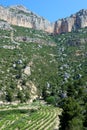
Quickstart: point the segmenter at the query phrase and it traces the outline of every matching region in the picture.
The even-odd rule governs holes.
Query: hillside
[[[6,22],[2,20],[0,22],[0,76],[0,118],[1,116],[0,128],[1,130],[10,129],[17,129],[26,130],[24,129],[31,130],[29,129],[38,130],[36,129],[41,130],[43,129],[48,130],[58,129],[59,125],[59,119],[58,115],[60,115],[61,111],[59,108],[56,108],[52,106],[48,106],[45,102],[44,100],[37,100],[43,98],[44,87],[48,87],[49,82],[57,75],[57,58],[56,60],[57,54],[56,56],[57,52],[56,44],[54,40],[48,33],[42,31],[21,27],[11,25]]]
[[[80,130],[87,129],[87,100],[86,102],[87,96],[87,78],[86,80],[87,74],[87,27],[81,28],[76,29],[71,32],[58,34],[50,34],[44,31],[31,28],[13,25],[3,20],[0,20],[0,104],[2,105],[0,108],[1,121],[0,125],[1,129],[6,129],[6,127],[12,129],[33,129],[38,130],[36,129],[43,130],[41,129],[50,130],[54,128],[57,121],[57,130],[59,127],[59,111],[58,107],[62,108],[63,110],[60,120],[60,130],[69,128],[69,130]],[[32,106],[30,102],[34,103],[38,103],[32,110],[28,109],[30,104]],[[48,104],[54,105],[49,107]],[[43,102],[46,101],[47,103]],[[10,105],[15,104],[17,105]]]
[[[1,63],[0,64],[0,100],[3,101],[14,101],[19,100],[22,102],[23,102],[29,99],[33,99],[41,95],[42,88],[47,85],[48,80],[51,81],[50,77],[54,77],[55,74],[57,74],[57,70],[56,51],[56,45],[55,43],[50,36],[42,31],[39,31],[27,28],[14,26],[11,26],[4,22],[5,28],[4,27],[0,29],[0,38],[1,36],[0,43],[0,59]],[[3,23],[3,21],[0,22]],[[9,31],[8,29],[9,26]],[[38,91],[37,89],[38,87]]]
[[[22,100],[28,100],[27,97],[26,96],[30,96],[28,98],[33,97],[43,96],[45,93],[45,97],[46,99],[46,95],[51,95],[51,93],[55,94],[60,91],[58,90],[64,89],[62,87],[69,81],[73,83],[77,80],[81,80],[84,81],[84,87],[87,83],[86,82],[86,51],[87,46],[86,44],[87,40],[86,36],[87,30],[87,28],[81,29],[75,32],[58,35],[50,35],[42,31],[27,28],[15,26],[7,25],[9,24],[1,20],[1,25],[3,28],[0,29],[0,54],[1,52],[0,59],[1,63],[0,70],[1,71],[0,75],[0,84],[1,93],[0,91],[1,101],[9,100],[14,101],[18,99],[18,94],[20,95],[21,93],[20,99],[21,100],[21,96],[26,97],[26,98]],[[8,98],[9,93],[11,97],[10,96],[11,99]],[[4,28],[2,22],[5,26]],[[54,91],[55,89],[55,92],[51,92]]]

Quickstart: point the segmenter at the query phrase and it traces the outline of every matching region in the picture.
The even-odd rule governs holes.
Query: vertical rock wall
[[[7,21],[10,24],[20,26],[32,28],[40,30],[42,30],[46,31],[50,33],[59,33],[72,32],[70,31],[75,30],[79,28],[83,28],[87,26],[87,10],[81,10],[75,14],[70,16],[70,17],[62,19],[60,19],[57,21],[53,23],[51,23],[47,20],[42,17],[39,16],[28,10],[24,7],[19,5],[20,6],[12,6],[7,8],[0,6],[0,19]]]

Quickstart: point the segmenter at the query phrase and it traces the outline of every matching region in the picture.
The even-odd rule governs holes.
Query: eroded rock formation
[[[80,28],[83,28],[87,26],[87,10],[83,10],[85,9],[81,10],[75,14],[70,16],[70,17],[63,19],[59,19],[61,20],[56,21],[54,26],[55,28],[54,27],[54,32],[57,33],[71,32],[72,30],[76,30]]]
[[[19,5],[20,6],[13,6],[5,8],[5,7],[0,6],[0,19],[7,21],[9,24],[20,26],[32,28],[42,30],[49,32],[53,32],[54,26],[53,28],[53,24],[52,24],[47,20],[42,17],[39,16],[28,10],[24,7]]]
[[[73,30],[77,30],[79,28],[83,28],[87,26],[87,10],[81,10],[75,14],[63,19],[60,19],[56,21],[53,23],[51,23],[47,20],[42,17],[39,16],[32,12],[28,10],[24,7],[19,5],[16,6],[6,7],[7,8],[0,6],[0,19],[4,20],[13,25],[21,26],[26,27],[32,28],[40,30],[42,30],[46,31],[50,33],[60,33],[71,32]]]

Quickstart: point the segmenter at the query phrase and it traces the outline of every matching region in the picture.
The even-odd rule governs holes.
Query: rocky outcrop
[[[7,30],[12,30],[12,27],[10,26],[11,25],[6,22],[1,20],[0,23],[0,29]]]
[[[55,22],[54,29],[54,33],[60,33],[71,32],[72,30],[76,30],[80,28],[83,28],[87,26],[87,10],[83,10],[85,9],[81,10],[75,14],[70,16],[70,17],[62,19],[59,20]]]
[[[48,21],[42,17],[39,16],[28,10],[24,7],[19,5],[20,6],[12,6],[7,8],[0,6],[0,19],[4,20],[13,25],[21,26],[26,27],[37,29],[42,30],[49,32],[53,32],[53,24],[52,24]]]
[[[51,23],[47,20],[26,9],[25,7],[18,5],[18,6],[4,7],[0,6],[0,19],[7,21],[10,24],[20,26],[32,28],[40,30],[42,30],[46,31],[50,33],[56,33],[54,34],[60,33],[71,32],[72,30],[76,30],[80,28],[83,28],[87,26],[87,10],[81,10],[75,14],[63,19],[60,19],[56,21],[53,23]]]
[[[78,46],[82,44],[83,45],[87,43],[87,38],[78,38],[80,39],[76,38],[72,38],[74,39],[68,39],[67,44],[71,46]]]
[[[15,40],[18,42],[23,42],[30,43],[34,42],[32,43],[37,43],[41,45],[45,45],[56,46],[55,42],[49,40],[49,41],[45,39],[43,39],[36,37],[38,38],[33,38],[29,37],[19,36],[20,37],[15,37]]]

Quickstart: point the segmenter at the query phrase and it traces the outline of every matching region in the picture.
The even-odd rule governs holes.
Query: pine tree
[[[80,105],[74,98],[70,97],[66,99],[65,99],[64,103],[62,107],[63,107],[63,112],[60,118],[60,130],[83,130],[83,122],[82,107]]]

